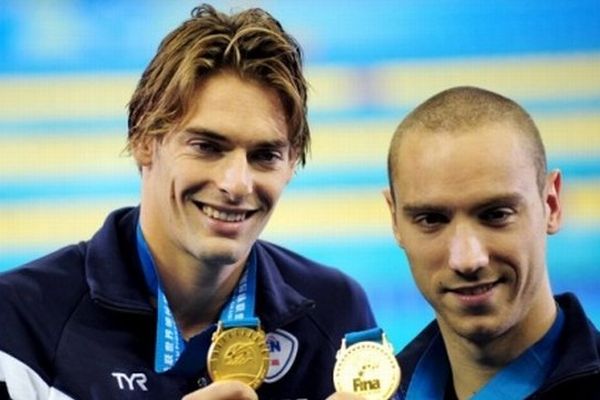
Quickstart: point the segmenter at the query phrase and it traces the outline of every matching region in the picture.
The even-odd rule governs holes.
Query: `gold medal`
[[[345,339],[341,341],[342,345],[336,356],[336,363],[334,369],[334,384],[337,392],[348,392],[357,394],[368,400],[388,400],[393,396],[399,386],[401,374],[399,366],[394,355],[391,345],[382,334],[382,343],[371,341],[361,341],[346,348]]]
[[[220,323],[216,331],[213,335],[207,362],[209,374],[213,381],[226,380],[237,380],[247,384],[255,389],[261,385],[268,371],[269,365],[269,351],[265,339],[265,333],[259,328],[255,329],[240,327],[223,330]]]

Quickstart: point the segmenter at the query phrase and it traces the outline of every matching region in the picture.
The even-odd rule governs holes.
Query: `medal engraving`
[[[354,344],[346,348],[344,343],[338,352],[334,372],[334,384],[337,391],[355,393],[369,400],[387,400],[393,396],[397,389],[400,382],[400,369],[390,346],[385,341],[383,344],[371,341],[362,341]]]
[[[227,380],[237,380],[247,384],[255,389],[261,385],[268,371],[269,365],[269,352],[265,340],[265,334],[261,329],[235,328],[223,330],[219,328],[213,335],[212,342],[208,354],[208,370],[212,381]]]

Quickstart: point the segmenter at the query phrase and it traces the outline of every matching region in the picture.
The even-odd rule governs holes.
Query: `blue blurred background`
[[[388,142],[397,123],[414,106],[437,91],[456,85],[477,85],[498,91],[522,103],[537,121],[547,145],[550,166],[564,171],[565,228],[550,239],[549,266],[555,291],[576,291],[594,322],[600,323],[600,145],[600,4],[597,0],[463,1],[423,1],[267,0],[263,1],[220,1],[213,4],[223,10],[260,6],[270,11],[303,44],[310,84],[310,119],[314,136],[312,156],[306,168],[298,172],[263,237],[345,270],[364,284],[381,324],[398,350],[433,317],[414,286],[405,259],[393,241],[385,203],[380,192],[386,185],[385,161]],[[126,105],[139,76],[163,36],[186,18],[196,1],[3,0],[0,4],[0,270],[6,270],[63,245],[91,237],[111,208],[138,204],[139,180],[133,161],[123,153],[126,134]]]

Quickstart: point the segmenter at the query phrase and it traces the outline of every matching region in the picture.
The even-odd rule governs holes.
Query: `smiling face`
[[[546,234],[557,232],[560,221],[559,199],[560,177],[559,172],[551,173],[541,194],[536,180],[537,174],[529,149],[523,138],[510,123],[488,123],[465,132],[407,132],[400,142],[395,162],[394,191],[395,202],[388,192],[386,196],[392,213],[393,227],[397,240],[406,252],[416,284],[435,311],[442,332],[476,342],[487,341],[511,331],[527,340],[544,332],[547,321],[541,315],[552,315],[554,305],[548,282],[545,260]]]
[[[285,113],[276,91],[252,81],[244,80],[232,73],[224,72],[208,78],[198,89],[190,112],[180,127],[166,135],[161,142],[154,140],[134,148],[135,158],[142,167],[142,181],[141,219],[143,232],[153,252],[159,259],[172,260],[189,257],[205,265],[217,265],[243,263],[251,247],[265,226],[283,190],[293,173],[295,160],[289,144]]]

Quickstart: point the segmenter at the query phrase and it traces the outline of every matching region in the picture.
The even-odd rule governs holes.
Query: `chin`
[[[194,241],[187,243],[187,249],[189,253],[201,263],[209,266],[220,267],[239,263],[247,257],[254,242],[246,237],[240,239],[240,237],[230,238],[219,236],[198,235]]]
[[[204,264],[210,266],[219,267],[236,263],[239,259],[229,254],[212,254],[210,255],[205,255],[201,256]]]
[[[242,249],[232,246],[216,246],[210,249],[205,248],[199,251],[196,258],[205,264],[217,267],[234,264],[239,262],[243,258],[246,253],[242,251]]]
[[[479,330],[475,330],[467,332],[462,335],[464,337],[469,341],[473,343],[482,344],[486,344],[493,340],[497,336],[492,331],[488,330],[481,329]]]
[[[502,326],[499,321],[493,318],[481,316],[466,316],[462,315],[454,319],[446,320],[449,328],[459,336],[473,343],[480,343],[485,344],[502,335],[503,331]]]
[[[462,331],[462,336],[474,343],[486,344],[502,336],[505,332],[507,331],[497,324],[480,324],[468,327]]]

